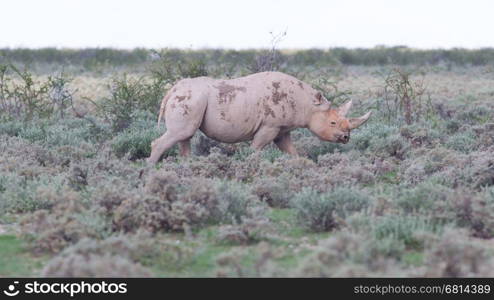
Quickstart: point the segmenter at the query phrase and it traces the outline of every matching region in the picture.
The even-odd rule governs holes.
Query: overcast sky
[[[323,48],[339,46],[352,47],[372,47],[378,45],[405,45],[418,48],[440,48],[463,47],[467,48],[494,47],[494,0],[445,1],[437,0],[328,0],[324,1],[308,0],[250,0],[246,1],[212,0],[195,1],[191,0],[160,1],[155,0],[0,0],[0,47],[106,47],[127,48],[142,47],[155,48],[168,47],[191,48],[250,48],[269,47],[271,38],[269,32],[277,33],[287,30],[287,36],[279,43],[279,48]]]

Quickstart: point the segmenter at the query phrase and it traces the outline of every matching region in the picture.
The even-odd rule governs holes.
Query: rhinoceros
[[[350,131],[358,127],[368,120],[370,112],[358,118],[345,118],[352,104],[351,100],[337,108],[332,108],[330,102],[317,90],[292,76],[278,72],[263,72],[228,80],[201,77],[180,80],[168,92],[162,101],[158,119],[158,127],[164,115],[167,130],[163,135],[151,143],[152,152],[146,162],[155,164],[166,150],[178,143],[181,156],[190,155],[190,140],[195,133],[199,129],[208,137],[221,142],[232,143],[252,140],[251,146],[256,150],[260,150],[272,141],[284,152],[294,155],[298,155],[290,137],[290,131],[297,128],[307,128],[323,141],[347,143],[350,137]]]

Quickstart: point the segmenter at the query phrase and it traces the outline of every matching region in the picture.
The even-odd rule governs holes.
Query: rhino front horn
[[[371,112],[369,110],[369,112],[362,116],[358,118],[351,118],[349,119],[350,125],[350,129],[354,129],[360,126],[366,122],[369,118],[371,116]]]

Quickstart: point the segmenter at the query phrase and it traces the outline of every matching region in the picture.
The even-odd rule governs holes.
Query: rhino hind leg
[[[285,132],[287,133],[280,134],[274,141],[278,148],[282,151],[289,154],[296,156],[298,156],[298,153],[291,139],[290,132]]]
[[[179,142],[180,155],[186,157],[184,156],[189,156],[191,152],[191,142],[190,144],[191,139],[189,137],[189,139],[182,141]]]
[[[159,160],[165,151],[169,149],[178,143],[179,145],[181,156],[187,156],[190,152],[190,140],[200,126],[202,124],[207,105],[207,98],[203,97],[192,97],[183,105],[184,109],[173,109],[165,111],[166,117],[165,119],[167,130],[162,136],[152,142],[151,147],[151,153],[147,161],[149,164],[156,164]]]
[[[261,127],[254,136],[251,146],[254,150],[258,151],[263,149],[266,145],[273,141],[278,135],[280,131],[280,129],[279,128],[267,127]]]
[[[177,143],[180,142],[180,138],[172,133],[168,131],[166,133],[159,138],[155,140],[151,143],[151,152],[150,156],[146,160],[148,163],[155,164],[157,163],[164,152],[172,147]]]

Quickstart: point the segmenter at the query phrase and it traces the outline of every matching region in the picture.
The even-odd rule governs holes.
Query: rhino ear
[[[330,102],[325,98],[324,97],[321,93],[322,92],[317,92],[312,99],[312,104],[316,106],[320,106],[324,104],[328,106],[327,108],[329,109],[331,106],[331,102]]]
[[[313,100],[313,104],[317,106],[318,106],[324,103],[325,99],[324,98],[320,92],[317,92],[314,97]]]
[[[369,118],[371,116],[371,112],[369,110],[369,112],[362,116],[358,118],[351,118],[349,119],[350,127],[351,130],[356,128],[360,126],[366,122]]]
[[[342,105],[338,108],[338,112],[341,117],[345,117],[349,111],[352,105],[352,100],[349,100],[349,101]]]

